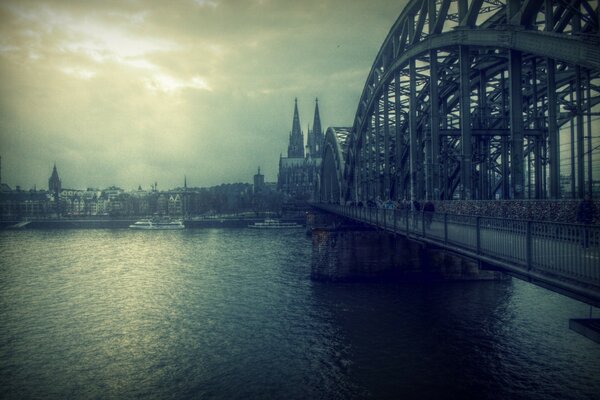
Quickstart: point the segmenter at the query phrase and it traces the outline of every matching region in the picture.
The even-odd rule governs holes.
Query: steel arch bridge
[[[364,201],[371,199],[505,199],[581,197],[593,191],[594,162],[598,165],[599,124],[594,121],[600,113],[600,44],[598,0],[411,0],[392,27],[375,59],[361,95],[353,125],[342,139],[335,134],[341,128],[334,128],[326,139],[324,159],[321,177],[330,180],[318,188],[321,200]],[[340,177],[341,182],[331,183],[334,176]]]

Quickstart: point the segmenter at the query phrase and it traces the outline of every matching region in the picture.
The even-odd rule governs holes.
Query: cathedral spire
[[[317,133],[321,133],[322,129],[321,130],[321,125],[319,109],[318,102],[318,98],[316,98],[315,103],[316,101],[315,108],[313,126],[313,132]]]
[[[318,102],[318,97],[315,100],[315,108],[313,125],[312,132],[311,148],[310,150],[313,157],[322,157],[322,152],[321,148],[324,140],[324,136],[322,131],[320,117]]]
[[[306,151],[306,156],[308,156],[312,154],[313,147],[314,137],[313,133],[310,128],[310,124],[307,124],[307,143],[305,147]]]
[[[294,112],[293,121],[292,131],[292,135],[300,135],[301,131],[299,115],[297,103],[297,97],[295,100]]]
[[[304,137],[301,128],[298,109],[297,102],[297,97],[295,100],[293,122],[292,129],[289,140],[288,153],[288,158],[304,158]]]

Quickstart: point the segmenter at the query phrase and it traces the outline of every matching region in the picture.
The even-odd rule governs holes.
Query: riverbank
[[[16,220],[10,221],[0,221],[0,229],[125,229],[140,219],[39,219],[41,220],[21,221]],[[203,228],[244,228],[253,223],[264,221],[264,218],[237,218],[225,217],[221,218],[193,219],[184,221],[185,227],[190,229]],[[304,224],[304,219],[285,219],[284,222],[294,222]]]

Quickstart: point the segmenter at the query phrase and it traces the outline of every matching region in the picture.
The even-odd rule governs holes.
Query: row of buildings
[[[183,197],[181,192],[152,192],[141,190],[127,192],[117,187],[110,187],[102,190],[90,188],[85,190],[69,189],[63,189],[59,191],[29,190],[11,190],[5,186],[0,195],[0,219],[17,219],[25,217],[39,218],[91,216],[118,216],[159,214],[170,215],[183,215]]]
[[[104,217],[127,217],[157,215],[184,216],[211,215],[217,214],[276,210],[280,208],[281,197],[275,190],[275,184],[264,183],[264,175],[260,173],[260,167],[254,178],[254,185],[245,183],[225,184],[209,188],[189,188],[185,179],[183,187],[165,191],[158,191],[155,183],[150,190],[145,190],[140,187],[136,190],[126,191],[118,187],[113,186],[103,189],[88,188],[84,190],[63,188],[62,183],[55,164],[48,182],[48,190],[22,190],[18,187],[14,190],[4,183],[0,187],[0,219],[11,220],[26,218],[51,218]]]

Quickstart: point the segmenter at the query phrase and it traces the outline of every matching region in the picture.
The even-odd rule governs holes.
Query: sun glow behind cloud
[[[171,94],[186,88],[211,91],[212,90],[203,78],[196,76],[187,81],[183,81],[170,76],[158,73],[153,75],[151,78],[146,80],[146,84],[149,89]]]
[[[52,162],[57,161],[64,184],[71,187],[99,186],[115,184],[128,188],[158,180],[163,188],[178,184],[185,173],[192,184],[203,185],[249,180],[259,164],[269,180],[276,179],[277,157],[286,148],[294,97],[298,97],[303,126],[312,121],[313,97],[320,97],[323,124],[350,125],[362,87],[373,58],[402,5],[390,6],[386,0],[367,2],[341,0],[271,1],[206,0],[158,1],[54,1],[5,0],[0,5],[0,141],[3,181],[27,187],[44,187]],[[362,31],[361,23],[371,28]]]
[[[218,6],[218,2],[217,1],[207,0],[193,0],[194,3],[201,7],[210,7],[214,8]]]
[[[143,24],[146,13],[137,13],[130,15],[115,12],[95,13],[81,18],[64,11],[54,10],[46,5],[27,9],[17,6],[12,6],[8,8],[31,27],[21,34],[38,40],[24,42],[35,59],[40,58],[39,53],[53,53],[69,58],[78,58],[97,64],[96,73],[84,67],[72,66],[65,66],[58,68],[66,74],[79,79],[90,79],[98,73],[111,72],[112,65],[116,64],[134,69],[137,77],[145,82],[154,82],[147,88],[164,90],[171,93],[182,88],[210,89],[204,79],[196,77],[186,80],[171,76],[161,71],[161,67],[147,58],[157,54],[167,54],[181,49],[179,45],[167,39],[137,34],[105,20],[112,17],[137,24]],[[0,52],[17,51],[21,48],[14,46],[0,46]],[[48,38],[59,37],[48,46]]]
[[[74,67],[66,67],[61,69],[65,74],[73,76],[80,79],[88,80],[94,77],[95,73],[92,71],[85,69]]]

